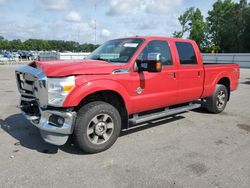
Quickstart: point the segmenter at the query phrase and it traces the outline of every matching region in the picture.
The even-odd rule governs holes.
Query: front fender
[[[101,91],[107,90],[109,91],[113,91],[119,94],[123,99],[126,106],[127,111],[129,112],[133,109],[132,108],[130,101],[131,101],[128,93],[124,86],[122,85],[118,82],[111,80],[95,80],[93,81],[89,81],[79,86],[76,86],[67,97],[65,101],[64,102],[63,107],[74,107],[79,105],[81,101],[89,95],[96,92]]]

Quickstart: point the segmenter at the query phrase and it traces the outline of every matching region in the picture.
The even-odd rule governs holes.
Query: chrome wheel
[[[219,109],[223,108],[226,102],[226,93],[224,91],[220,91],[217,96],[217,98],[216,105],[218,109]]]
[[[101,114],[97,115],[93,118],[91,120],[87,128],[87,135],[90,142],[94,144],[102,144],[108,141],[111,136],[112,136],[114,128],[114,123],[112,117],[107,114]]]

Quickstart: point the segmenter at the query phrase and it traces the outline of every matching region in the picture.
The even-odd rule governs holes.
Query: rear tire
[[[117,139],[120,133],[121,129],[121,118],[119,113],[117,109],[113,106],[105,102],[99,101],[89,103],[84,106],[78,111],[74,132],[74,139],[76,143],[80,149],[87,153],[95,153],[103,151],[111,147]]]
[[[207,98],[207,108],[209,112],[214,113],[221,113],[225,108],[229,97],[227,88],[223,85],[218,84],[217,83],[216,88],[212,97]]]

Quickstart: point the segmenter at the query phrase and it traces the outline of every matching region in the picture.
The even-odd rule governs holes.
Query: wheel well
[[[221,79],[220,79],[218,83],[216,84],[220,84],[223,85],[227,88],[228,92],[228,101],[230,98],[230,82],[229,78],[225,77]]]
[[[103,101],[108,103],[115,107],[119,112],[122,120],[122,129],[127,127],[128,123],[128,115],[125,103],[121,95],[118,93],[114,91],[108,90],[102,90],[104,91],[99,91],[91,94],[85,97],[76,108],[75,110],[77,111],[83,106],[91,102],[98,101]]]

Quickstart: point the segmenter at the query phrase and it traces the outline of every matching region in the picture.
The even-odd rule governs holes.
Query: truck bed
[[[209,65],[236,65],[238,64],[232,63],[209,63],[203,62],[203,63],[204,66]]]
[[[234,63],[203,63],[204,65],[205,78],[204,79],[204,89],[202,97],[205,97],[212,96],[213,92],[215,88],[214,88],[218,82],[221,78],[225,77],[225,80],[229,79],[228,80],[230,86],[230,90],[232,91],[236,90],[238,86],[239,72],[239,65]],[[228,79],[228,75],[230,75],[230,76]]]

